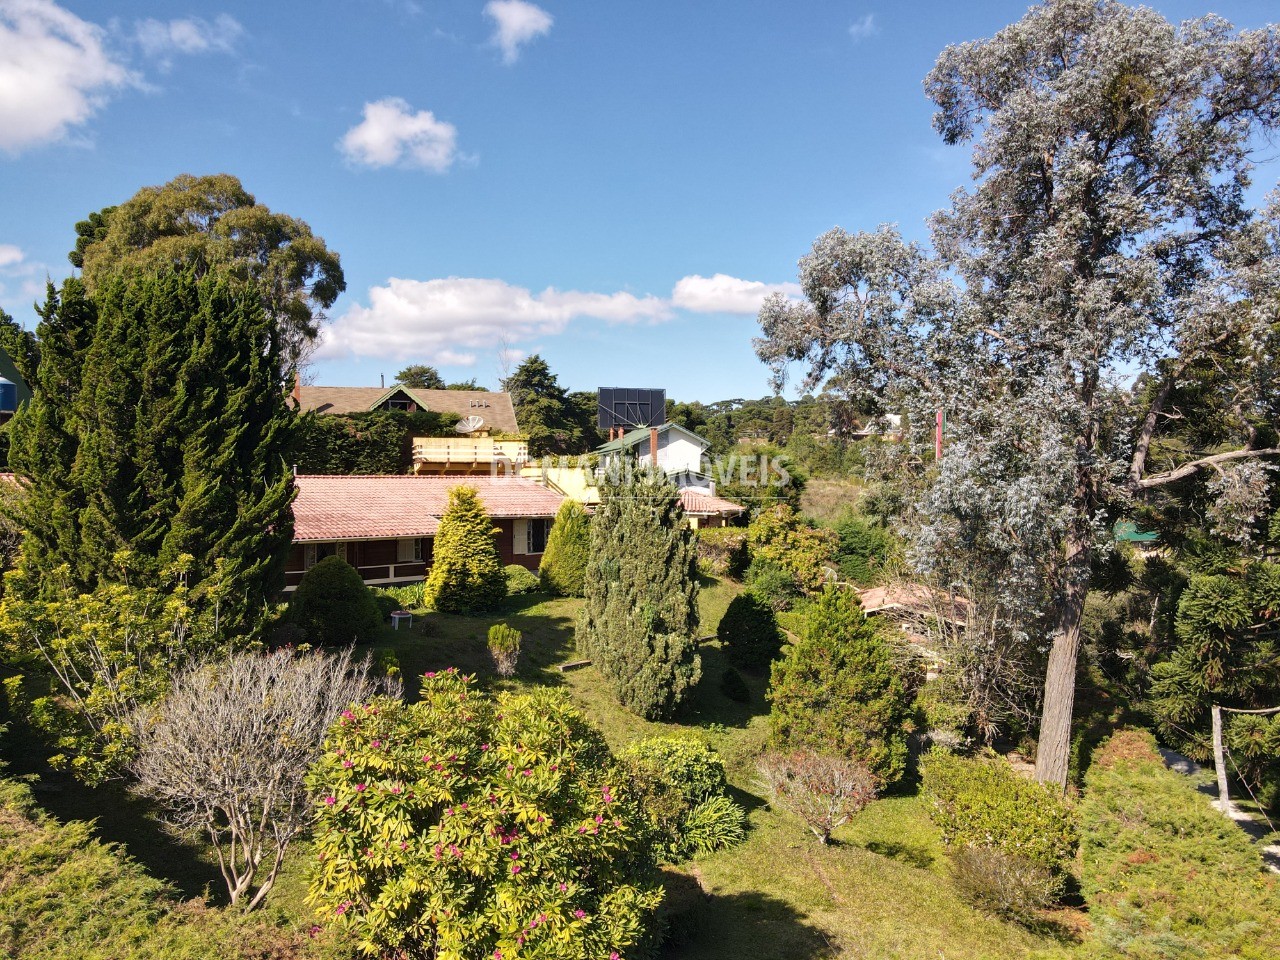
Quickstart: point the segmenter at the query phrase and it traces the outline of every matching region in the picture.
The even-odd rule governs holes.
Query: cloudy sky
[[[315,373],[320,384],[375,385],[408,362],[432,362],[450,376],[495,385],[504,363],[540,351],[568,387],[661,386],[677,398],[706,400],[767,394],[766,373],[751,351],[757,305],[770,290],[794,291],[795,263],[816,236],[836,224],[852,231],[896,221],[909,236],[924,237],[924,220],[968,176],[968,150],[944,147],[933,132],[920,83],[942,46],[989,35],[1021,14],[1025,1],[892,3],[689,0],[311,0],[307,3],[0,1],[0,306],[29,325],[46,276],[65,277],[77,219],[181,173],[233,172],[262,203],[306,220],[341,256],[349,287],[331,311]],[[1245,29],[1277,14],[1274,2],[1154,0],[1172,20],[1217,11]],[[1259,194],[1280,176],[1273,160],[1262,173]]]

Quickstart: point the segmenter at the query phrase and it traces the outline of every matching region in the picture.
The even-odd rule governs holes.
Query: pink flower
[[[610,955],[610,960],[620,960],[619,954],[614,950]]]
[[[585,913],[581,908],[573,910],[573,914],[575,918],[581,919],[585,917]]]
[[[564,882],[560,882],[558,885],[559,890],[562,892],[567,892],[567,886]]]
[[[344,769],[348,769],[353,766],[353,762],[349,760],[344,760],[342,764]]]
[[[482,744],[480,748],[482,752],[488,751],[490,749],[490,745],[487,743]]]
[[[530,769],[526,769],[522,771],[522,776],[529,777],[533,775],[533,771]]]
[[[341,715],[344,720],[349,720],[354,719],[354,716],[350,710],[344,710]]]
[[[324,800],[325,804],[329,806],[333,806],[337,800],[334,796],[330,795],[325,797]]]
[[[495,949],[493,955],[496,960],[502,960],[503,956],[501,949]]]
[[[511,860],[515,860],[519,859],[519,850],[513,850],[509,855]]]
[[[433,671],[429,671],[424,674],[424,678],[430,679],[435,677],[436,673]]]
[[[511,868],[511,872],[513,875],[518,874],[521,870],[521,866],[518,864],[513,864]]]
[[[376,749],[381,747],[381,741],[377,739],[374,739],[371,744],[372,748]]]
[[[363,792],[367,789],[367,785],[363,783],[358,783],[355,788],[357,792]]]

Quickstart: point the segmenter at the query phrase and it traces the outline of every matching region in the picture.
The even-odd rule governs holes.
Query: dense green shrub
[[[701,741],[674,737],[652,737],[632,743],[619,756],[619,767],[623,776],[635,792],[656,834],[655,849],[661,859],[676,860],[736,844],[745,837],[745,812],[725,795],[727,782],[723,765],[715,751]]]
[[[1082,890],[1089,906],[1094,931],[1085,951],[1089,956],[1138,960],[1193,957],[1209,960],[1270,960],[1280,955],[1280,878],[1262,869],[1259,849],[1237,825],[1214,809],[1191,780],[1166,768],[1148,732],[1120,731],[1096,751],[1085,779],[1085,795],[1081,804]]]
[[[1051,872],[1061,880],[1074,854],[1078,838],[1075,814],[1060,792],[1017,774],[1003,758],[963,758],[941,750],[932,750],[921,760],[921,772],[931,817],[941,832],[944,844],[955,850],[971,847],[994,847],[1009,855],[1022,858]]]
[[[739,672],[734,667],[727,667],[722,673],[720,683],[720,691],[730,700],[740,703],[746,703],[750,701],[751,697],[750,691],[745,681]]]
[[[834,524],[834,531],[838,541],[835,550],[835,560],[843,578],[856,584],[865,586],[874,583],[886,567],[895,545],[893,535],[882,526],[858,514],[848,513]]]
[[[541,585],[538,574],[519,564],[509,564],[504,567],[503,571],[506,583],[506,590],[508,595],[522,595],[538,591]]]
[[[345,713],[331,729],[324,754],[310,776],[317,799],[316,849],[319,857],[309,896],[324,922],[350,930],[365,953],[483,960],[506,956],[598,960],[615,951],[630,958],[643,950],[661,891],[653,881],[648,824],[627,784],[611,778],[612,760],[604,740],[573,707],[566,692],[542,688],[490,698],[473,692],[470,679],[451,671],[425,675],[418,703],[383,698]]]
[[[488,647],[497,672],[500,676],[507,677],[514,675],[518,661],[522,638],[521,632],[505,624],[495,624],[488,629]]]
[[[556,595],[582,597],[590,548],[590,529],[589,518],[581,503],[567,499],[558,511],[541,560],[539,571],[545,589]]]
[[[770,563],[790,573],[804,590],[812,592],[820,589],[827,578],[825,564],[832,559],[836,544],[836,537],[831,531],[816,527],[811,521],[785,503],[763,509],[748,526],[748,540],[753,561],[760,560]]]
[[[746,573],[750,560],[750,555],[745,527],[719,527],[715,528],[700,528],[697,532],[697,552],[700,569],[710,575],[742,580]]]
[[[401,610],[401,604],[398,597],[386,591],[375,587],[371,591],[381,621],[386,622],[390,619],[391,613]]]
[[[423,593],[435,610],[450,613],[482,612],[494,609],[506,595],[507,585],[494,535],[494,525],[474,488],[459,486],[451,489],[447,506],[434,541],[433,563]]]
[[[905,770],[911,701],[896,670],[888,643],[873,623],[868,621],[850,591],[830,586],[809,606],[802,634],[773,665],[770,688],[770,742],[779,749],[807,747],[820,752],[832,752],[866,763],[881,786],[896,782]]]
[[[398,604],[398,609],[411,610],[421,609],[425,604],[424,592],[425,584],[424,580],[412,583],[396,586],[383,587],[380,592],[387,596],[394,598]]]
[[[686,522],[676,487],[664,477],[645,476],[625,484],[607,482],[601,486],[602,502],[591,523],[591,548],[583,604],[578,623],[577,641],[583,653],[591,657],[597,670],[606,678],[620,704],[648,720],[669,716],[701,677],[701,662],[696,643],[698,623],[698,586],[694,537]]]
[[[371,641],[381,627],[382,618],[372,592],[354,568],[339,556],[330,556],[321,560],[306,572],[290,599],[289,618],[305,631],[308,642],[320,645],[341,645]]]
[[[804,592],[794,574],[773,562],[762,558],[756,558],[751,561],[745,576],[744,583],[748,591],[767,603],[775,612],[787,611],[804,596]]]
[[[779,654],[783,639],[772,608],[754,593],[748,592],[738,595],[730,602],[717,627],[717,636],[730,660],[741,668],[754,671],[766,669]]]
[[[199,960],[216,957],[232,960],[292,960],[317,955],[305,939],[276,925],[269,916],[211,909],[199,901],[177,904],[170,891],[121,851],[94,838],[92,824],[76,821],[60,823],[39,812],[26,785],[0,778],[0,956],[37,960]]]
[[[412,412],[393,410],[379,410],[344,415],[310,414],[299,418],[295,450],[291,460],[303,474],[406,474],[413,468],[412,442],[414,437],[449,435],[460,417],[454,413],[427,411]]]

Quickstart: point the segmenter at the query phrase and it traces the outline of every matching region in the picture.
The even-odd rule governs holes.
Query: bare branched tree
[[[760,759],[758,769],[771,801],[797,814],[823,845],[827,844],[833,831],[843,825],[876,798],[876,779],[865,764],[845,757],[826,755],[807,750],[800,750],[790,753],[767,753]]]
[[[335,654],[284,649],[266,653],[243,653],[222,661],[206,661],[178,675],[167,698],[137,724],[140,745],[132,767],[139,792],[160,802],[170,823],[181,829],[206,833],[215,848],[231,902],[251,910],[261,904],[273,886],[290,842],[306,828],[311,818],[304,777],[320,751],[327,728],[344,709],[380,693],[400,695],[399,682],[374,677],[369,657],[355,662],[349,649]]]

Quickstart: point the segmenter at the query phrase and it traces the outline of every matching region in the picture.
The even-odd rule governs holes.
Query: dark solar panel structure
[[[630,430],[642,427],[658,427],[666,422],[665,389],[631,388],[598,388],[598,427],[609,432],[615,428]]]

